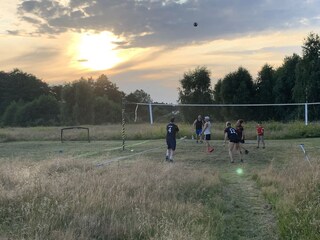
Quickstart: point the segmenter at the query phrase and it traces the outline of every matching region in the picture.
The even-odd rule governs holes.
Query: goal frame
[[[63,137],[63,132],[66,130],[78,129],[79,130],[86,130],[87,132],[87,140],[90,144],[90,132],[89,128],[85,127],[75,126],[71,127],[67,127],[61,128],[60,139],[62,144],[64,142]]]

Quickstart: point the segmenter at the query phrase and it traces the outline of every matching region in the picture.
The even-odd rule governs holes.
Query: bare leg
[[[234,162],[233,157],[233,151],[235,143],[231,142],[229,142],[228,148],[229,146],[228,151],[230,158],[231,163],[233,163]]]
[[[261,139],[262,143],[264,149],[265,147],[264,136],[261,136]]]
[[[240,143],[236,143],[236,149],[240,157],[240,161],[243,162],[241,148]]]
[[[169,158],[170,161],[173,161],[174,150],[170,149],[170,153]]]

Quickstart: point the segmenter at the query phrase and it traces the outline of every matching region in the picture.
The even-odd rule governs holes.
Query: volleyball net
[[[310,103],[294,103],[272,104],[176,104],[154,103],[139,103],[125,102],[126,121],[132,123],[160,123],[167,122],[173,116],[179,121],[192,123],[198,115],[208,116],[215,121],[226,121],[232,119],[244,119],[247,121],[277,121],[281,122],[302,121],[307,125],[311,122],[320,122],[320,102]]]

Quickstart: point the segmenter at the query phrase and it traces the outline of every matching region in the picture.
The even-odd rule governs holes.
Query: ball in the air
[[[196,23],[195,21],[193,24],[194,27],[197,27],[198,25],[197,21]]]

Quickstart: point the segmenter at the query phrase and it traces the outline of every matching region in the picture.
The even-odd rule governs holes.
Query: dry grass
[[[0,165],[0,203],[1,231],[4,236],[14,239],[173,239],[212,239],[221,221],[221,216],[218,210],[213,211],[208,207],[214,199],[215,193],[220,191],[220,182],[218,173],[201,170],[190,169],[178,164],[170,165],[144,161],[139,161],[135,164],[98,168],[73,160],[60,160],[57,159],[38,163],[26,163],[19,161],[14,164],[8,162]]]

